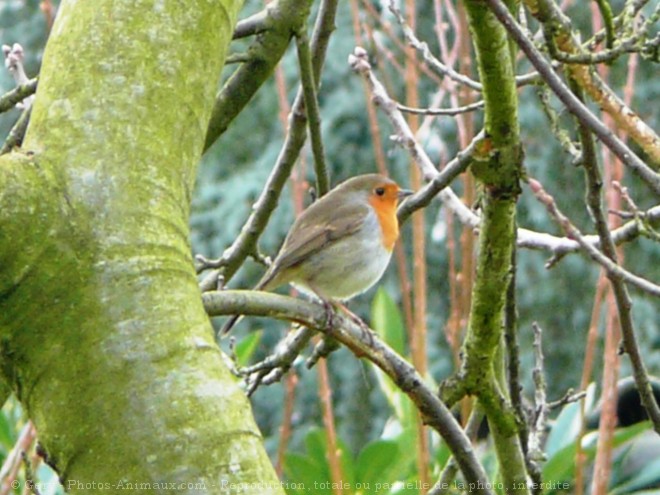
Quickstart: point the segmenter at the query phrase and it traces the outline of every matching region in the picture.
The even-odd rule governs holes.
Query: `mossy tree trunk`
[[[63,1],[45,53],[37,97],[23,149],[0,158],[0,351],[3,380],[11,386],[37,427],[42,448],[67,489],[88,493],[113,491],[123,483],[140,483],[154,493],[173,483],[183,492],[226,493],[239,493],[281,493],[245,398],[221,358],[200,299],[188,242],[188,221],[191,193],[220,73],[240,3],[234,0],[180,2],[119,0]]]
[[[466,393],[477,396],[484,409],[492,432],[505,493],[528,493],[527,474],[517,418],[508,393],[503,371],[506,353],[502,350],[506,295],[515,266],[511,265],[516,244],[516,226],[515,213],[523,167],[523,158],[518,117],[518,102],[516,93],[514,52],[506,31],[484,3],[477,0],[465,0],[477,60],[485,104],[485,130],[488,138],[487,143],[478,153],[471,169],[481,186],[482,221],[479,234],[479,252],[467,335],[465,340],[463,365],[460,374],[459,397]],[[517,2],[511,0],[506,3],[513,12],[517,10]]]

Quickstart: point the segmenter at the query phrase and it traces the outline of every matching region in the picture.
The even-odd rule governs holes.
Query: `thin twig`
[[[332,492],[335,495],[344,495],[343,482],[344,476],[341,460],[342,454],[337,437],[334,414],[332,403],[332,389],[330,383],[327,361],[323,360],[319,364],[317,373],[319,384],[318,392],[322,413],[322,420],[325,431],[326,441],[326,458],[328,463],[330,478],[333,487]]]
[[[545,455],[543,452],[543,442],[548,414],[548,410],[546,396],[546,385],[544,375],[544,358],[542,348],[542,330],[535,321],[532,326],[534,333],[534,347],[535,365],[533,369],[533,379],[535,387],[534,404],[534,416],[532,420],[529,435],[529,457],[532,462],[537,463],[545,459]]]
[[[417,210],[425,207],[453,181],[457,176],[465,171],[471,162],[474,153],[483,142],[485,138],[485,133],[482,129],[475,137],[469,145],[463,150],[458,153],[441,171],[436,173],[423,188],[418,191],[404,202],[399,208],[397,213],[400,224],[405,222],[410,215]],[[479,221],[475,214],[471,215],[468,225],[474,227],[478,225]]]
[[[19,103],[36,92],[38,81],[37,77],[24,84],[18,86],[0,97],[0,113],[3,113],[15,107]]]
[[[410,349],[410,354],[413,365],[423,377],[428,373],[427,340],[428,329],[427,324],[427,316],[428,292],[426,283],[427,275],[427,263],[416,262],[412,264],[412,296],[415,301],[413,308],[413,326],[407,330]],[[422,485],[427,485],[429,481],[429,469],[430,459],[428,431],[423,423],[421,415],[416,414],[415,420],[416,436],[416,457],[417,475]],[[407,47],[406,52],[410,56],[406,57],[404,78],[405,84],[405,102],[410,106],[419,107],[419,73],[417,69],[415,51],[413,47]],[[413,260],[426,260],[426,232],[424,215],[417,215],[411,218]],[[416,0],[404,0],[407,24],[412,32],[416,31],[417,20],[416,9]],[[422,187],[422,178],[419,168],[412,166],[409,170],[410,186],[416,190]],[[420,136],[425,126],[420,126],[420,120],[417,115],[409,114],[407,120],[409,126],[416,137]],[[426,118],[426,129],[430,126],[432,119]],[[390,9],[394,3],[390,1]]]
[[[535,250],[547,250],[551,252],[556,256],[563,256],[569,253],[577,252],[581,250],[580,244],[575,240],[569,237],[558,237],[550,234],[532,231],[525,229],[519,229],[518,234],[518,246]],[[642,235],[646,235],[651,224],[656,223],[660,220],[660,204],[640,213],[638,219],[632,220],[611,232],[612,238],[616,245],[619,245],[632,240]],[[595,247],[600,246],[600,241],[597,235],[587,235],[583,237],[585,241]]]
[[[312,150],[315,165],[317,184],[316,191],[319,198],[328,192],[330,186],[329,172],[325,161],[322,138],[321,137],[321,120],[318,103],[317,94],[318,83],[315,81],[309,44],[306,27],[302,27],[296,35],[296,42],[300,72],[301,83],[304,99],[304,107],[306,113]]]
[[[660,176],[648,166],[644,162],[574,95],[566,86],[547,61],[515,20],[504,3],[500,0],[485,0],[493,12],[527,56],[529,60],[557,96],[576,117],[586,126],[624,163],[635,171],[656,194],[660,195]]]
[[[7,495],[13,492],[12,482],[16,480],[21,461],[21,453],[28,450],[31,446],[36,438],[36,431],[32,422],[28,421],[23,427],[14,446],[5,459],[0,472],[0,495]]]
[[[454,457],[451,457],[447,462],[440,475],[439,479],[434,485],[427,495],[437,495],[454,493],[455,485],[452,484],[456,477],[458,466]],[[477,401],[471,412],[465,428],[465,434],[470,438],[475,438],[484,419],[485,414],[483,410],[479,405]]]
[[[616,48],[614,48],[593,53],[567,53],[560,51],[552,52],[552,58],[563,63],[574,64],[594,65],[601,63],[611,63],[624,54],[631,53],[638,53],[643,51],[643,46],[639,46],[639,41],[637,36],[622,40],[618,40]]]
[[[424,60],[433,71],[441,77],[447,77],[460,84],[470,88],[476,91],[482,91],[482,84],[464,75],[457,72],[452,68],[442,63],[433,55],[425,42],[421,42],[416,36],[412,29],[408,25],[399,9],[390,0],[389,5],[390,11],[394,14],[402,28],[404,34],[409,44],[417,50],[422,56]]]
[[[552,132],[560,145],[570,156],[573,164],[579,164],[582,159],[582,155],[581,150],[577,147],[567,129],[562,126],[560,122],[560,117],[557,112],[552,106],[550,100],[551,93],[546,85],[539,85],[536,91],[541,103],[541,107],[547,118]]]
[[[613,18],[613,15],[611,7],[607,0],[596,0],[596,4],[602,16],[606,34],[606,46],[608,49],[612,49],[614,45],[615,37]]]
[[[0,155],[6,154],[15,148],[20,148],[26,133],[30,118],[32,107],[32,105],[24,110],[14,126],[12,128],[8,136],[0,150]]]
[[[314,332],[304,326],[288,334],[283,341],[278,344],[273,353],[258,363],[242,368],[236,369],[239,375],[245,377],[246,382],[251,390],[256,390],[256,386],[252,388],[257,375],[264,377],[256,385],[262,383],[267,385],[276,382],[289,370],[304,348],[309,342]],[[265,377],[276,371],[271,378],[267,379]]]
[[[360,0],[367,14],[378,23],[382,32],[386,35],[403,54],[406,59],[410,58],[410,54],[406,49],[404,44],[394,32],[391,23],[383,20],[382,16],[376,10],[370,0]],[[374,43],[378,50],[385,53],[386,57],[397,69],[401,69],[400,65],[391,51],[387,50],[380,36],[374,36],[373,31],[365,23],[365,28],[368,32],[367,35],[369,42]],[[442,77],[438,77],[436,73],[430,69],[426,63],[421,63],[415,56],[413,59],[421,71],[432,80],[440,86],[443,82]],[[357,43],[358,46],[362,43]]]
[[[326,336],[314,345],[312,352],[305,362],[306,369],[312,369],[321,359],[326,358],[332,353],[340,348],[339,343],[335,340]]]
[[[474,111],[483,108],[484,104],[484,100],[478,100],[480,101],[459,107],[451,108],[426,108],[428,109],[420,108],[414,108],[399,104],[398,107],[403,112],[421,115],[427,115],[436,116],[438,115],[453,116]]]
[[[562,397],[554,401],[547,402],[548,409],[551,410],[563,407],[568,404],[578,401],[582,399],[586,396],[586,391],[580,391],[576,392],[572,389],[568,389]]]
[[[536,485],[542,481],[539,465],[533,461],[534,455],[530,454],[531,448],[529,444],[530,435],[527,414],[523,401],[522,386],[520,375],[520,352],[517,335],[518,329],[518,320],[516,298],[517,262],[517,250],[513,249],[511,255],[511,277],[507,285],[506,300],[504,316],[504,339],[507,355],[507,380],[512,406],[518,420],[518,433],[528,472]]]
[[[562,228],[569,237],[577,242],[581,247],[592,259],[598,263],[610,274],[654,296],[660,297],[660,286],[657,285],[624,269],[606,256],[587,240],[575,225],[559,210],[553,197],[547,193],[539,182],[532,178],[528,178],[528,183],[537,198],[546,208],[550,214]]]
[[[269,9],[273,7],[266,7],[266,8],[248,17],[237,22],[233,35],[233,39],[238,39],[250,36],[264,32],[269,28],[269,24],[268,20],[270,13]]]

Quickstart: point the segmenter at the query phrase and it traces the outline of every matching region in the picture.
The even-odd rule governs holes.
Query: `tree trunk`
[[[191,193],[221,68],[241,2],[229,0],[183,2],[110,0],[78,2],[64,0],[46,49],[30,125],[22,150],[0,158],[0,350],[2,376],[18,396],[36,426],[42,448],[68,490],[90,493],[134,487],[154,493],[171,489],[192,493],[282,493],[243,394],[222,360],[200,298],[188,241],[188,221]]]

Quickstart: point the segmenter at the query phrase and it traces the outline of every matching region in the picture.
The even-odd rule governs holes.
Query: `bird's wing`
[[[329,215],[320,208],[314,208],[316,204],[311,205],[309,211],[295,222],[285,240],[279,254],[268,271],[258,285],[263,288],[274,279],[275,275],[283,270],[297,265],[327,246],[343,238],[356,232],[362,227],[369,211],[367,206],[343,205],[336,208],[331,220],[323,220]]]

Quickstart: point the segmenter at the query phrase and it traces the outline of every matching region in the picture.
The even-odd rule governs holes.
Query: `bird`
[[[396,213],[399,202],[414,192],[400,188],[395,181],[381,174],[366,174],[351,178],[341,183],[304,210],[291,227],[277,256],[253,290],[269,291],[289,283],[309,294],[316,295],[325,305],[332,301],[346,301],[368,290],[380,279],[388,266],[395,243],[399,235],[399,225]],[[221,335],[230,331],[241,315],[233,315],[220,330]]]

